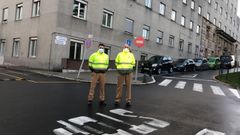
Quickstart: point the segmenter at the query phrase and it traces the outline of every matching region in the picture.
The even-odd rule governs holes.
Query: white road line
[[[85,123],[92,122],[97,122],[97,121],[93,119],[86,116],[79,116],[81,117],[72,118],[67,121],[69,121],[73,123],[81,126],[85,124]]]
[[[57,135],[72,135],[74,134],[62,128],[57,128],[59,129],[54,129],[53,132]]]
[[[240,94],[239,96],[238,90],[230,88],[229,89],[236,97],[240,99]]]
[[[100,113],[96,113],[96,115],[98,115],[112,120],[120,123],[126,123],[124,121],[117,119],[107,115]]]
[[[202,84],[196,83],[194,83],[193,90],[193,91],[202,92],[203,92]]]
[[[210,130],[205,128],[205,129],[202,130],[197,133],[196,135],[224,135],[226,134],[218,131],[216,131]]]
[[[161,78],[174,79],[179,79],[184,80],[197,81],[202,81],[200,82],[204,81],[211,82],[217,82],[213,80],[202,79],[190,78],[178,77],[174,77],[164,76]]]
[[[57,121],[59,123],[67,127],[65,128],[72,132],[76,134],[79,133],[83,134],[84,135],[89,135],[91,134],[87,132],[80,129],[79,128],[72,125],[64,121],[61,120]]]
[[[176,88],[180,89],[184,89],[184,88],[186,84],[186,82],[184,81],[179,81],[175,87]]]
[[[169,79],[165,79],[165,80],[158,84],[161,86],[166,86],[172,82],[173,81]]]
[[[221,89],[220,87],[216,86],[211,86],[212,90],[215,95],[218,95],[225,96],[225,95]]]

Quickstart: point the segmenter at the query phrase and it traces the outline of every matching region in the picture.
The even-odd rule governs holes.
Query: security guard
[[[104,53],[104,49],[105,45],[100,43],[98,47],[99,47],[99,50],[91,55],[89,58],[89,67],[92,72],[92,79],[90,88],[88,96],[88,105],[91,105],[94,97],[95,88],[97,83],[98,80],[99,82],[100,89],[99,96],[100,101],[99,104],[102,105],[106,105],[104,101],[105,101],[105,73],[108,69],[109,63],[109,57],[108,55]]]
[[[128,44],[125,44],[122,52],[120,52],[117,56],[115,60],[115,64],[119,73],[117,87],[117,91],[115,99],[115,105],[118,106],[122,96],[122,92],[123,82],[125,79],[126,89],[126,106],[131,106],[131,90],[132,76],[133,68],[135,65],[135,58],[133,54],[130,51]]]

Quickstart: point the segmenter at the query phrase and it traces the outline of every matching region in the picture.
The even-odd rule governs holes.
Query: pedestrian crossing
[[[237,89],[229,88],[222,88],[213,84],[211,84],[208,86],[207,84],[195,83],[189,83],[185,81],[177,81],[177,83],[171,79],[165,79],[157,85],[160,85],[158,86],[165,87],[175,87],[173,88],[182,90],[186,88],[185,87],[188,85],[192,85],[189,87],[192,87],[192,91],[195,92],[201,93],[209,91],[215,95],[220,96],[226,96],[230,91],[230,95],[231,94],[235,97],[239,99],[240,99],[240,95],[238,90]]]

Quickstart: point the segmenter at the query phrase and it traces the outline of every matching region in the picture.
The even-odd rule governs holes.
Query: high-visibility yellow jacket
[[[117,56],[115,60],[115,64],[119,73],[122,74],[128,74],[132,72],[133,70],[134,65],[135,67],[135,59],[134,55],[130,52],[120,52]]]
[[[93,53],[89,58],[88,64],[90,69],[92,69],[93,72],[100,73],[105,73],[107,71],[109,64],[109,57],[108,55],[104,53],[100,53],[98,50],[97,52]]]

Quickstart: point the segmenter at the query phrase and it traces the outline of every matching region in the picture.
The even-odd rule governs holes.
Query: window
[[[183,0],[183,3],[186,4],[187,4],[187,0]]]
[[[3,10],[2,17],[2,22],[7,22],[8,18],[8,8],[4,8]]]
[[[198,8],[198,14],[201,15],[202,13],[202,7],[200,5]]]
[[[191,9],[194,10],[195,8],[195,1],[192,0],[191,3]]]
[[[219,28],[221,28],[221,22],[219,22],[218,25]]]
[[[17,4],[16,7],[16,11],[15,20],[21,20],[22,19],[22,15],[23,5],[21,2],[21,4]]]
[[[207,20],[210,20],[210,13],[207,13],[207,17],[206,15]]]
[[[105,53],[109,56],[110,56],[111,52],[111,48],[107,46],[105,46],[104,49],[104,53]],[[109,57],[109,58],[110,58],[111,57]]]
[[[208,3],[211,4],[211,0],[208,0]]]
[[[40,0],[33,0],[32,14],[32,17],[40,16]]]
[[[218,2],[215,2],[215,10],[219,9],[218,8]]]
[[[36,37],[32,37],[30,38],[29,47],[29,51],[28,56],[32,58],[35,58],[36,56],[37,42],[37,38]]]
[[[2,39],[0,41],[0,56],[3,56],[4,55],[5,41],[6,40]]]
[[[86,2],[82,0],[74,0],[73,11],[73,16],[80,19],[86,20],[87,8],[87,2]]]
[[[125,21],[125,32],[133,34],[131,33],[133,33],[133,29],[134,21],[128,18],[126,18]]]
[[[184,26],[185,26],[185,17],[183,15],[181,18],[181,25]]]
[[[158,44],[163,44],[163,32],[162,31],[158,31],[158,33],[156,41]]]
[[[171,15],[171,19],[172,21],[176,21],[176,11],[172,10]]]
[[[196,32],[198,34],[200,34],[200,25],[197,25]]]
[[[106,10],[103,11],[103,16],[102,25],[105,27],[112,28],[113,18],[113,12]]]
[[[220,9],[220,15],[222,15],[223,8],[221,6]]]
[[[192,43],[188,43],[188,51],[186,52],[191,53],[192,53]]]
[[[79,41],[71,40],[70,43],[70,48],[69,59],[77,60],[81,60],[83,56],[83,42]]]
[[[180,39],[179,44],[179,51],[183,51],[184,49],[184,40],[182,39]]]
[[[215,26],[216,24],[216,18],[214,18],[213,23]]]
[[[189,25],[190,30],[193,30],[193,22],[194,21],[190,20],[190,27]]]
[[[195,50],[195,57],[198,57],[199,51],[199,47],[200,46],[196,45]]]
[[[152,4],[152,1],[150,0],[145,0],[145,6],[149,8],[151,8]]]
[[[148,55],[144,53],[141,53],[140,60],[141,61],[146,61],[147,59],[147,57]]]
[[[174,47],[174,37],[175,36],[171,35],[169,37],[169,47]]]
[[[150,34],[150,26],[144,25],[143,28],[142,35],[144,39],[149,40]]]
[[[20,49],[20,39],[19,38],[15,38],[13,41],[13,49],[12,56],[17,57],[19,57]]]
[[[165,15],[165,9],[166,5],[162,3],[160,3],[159,13],[162,15]]]

